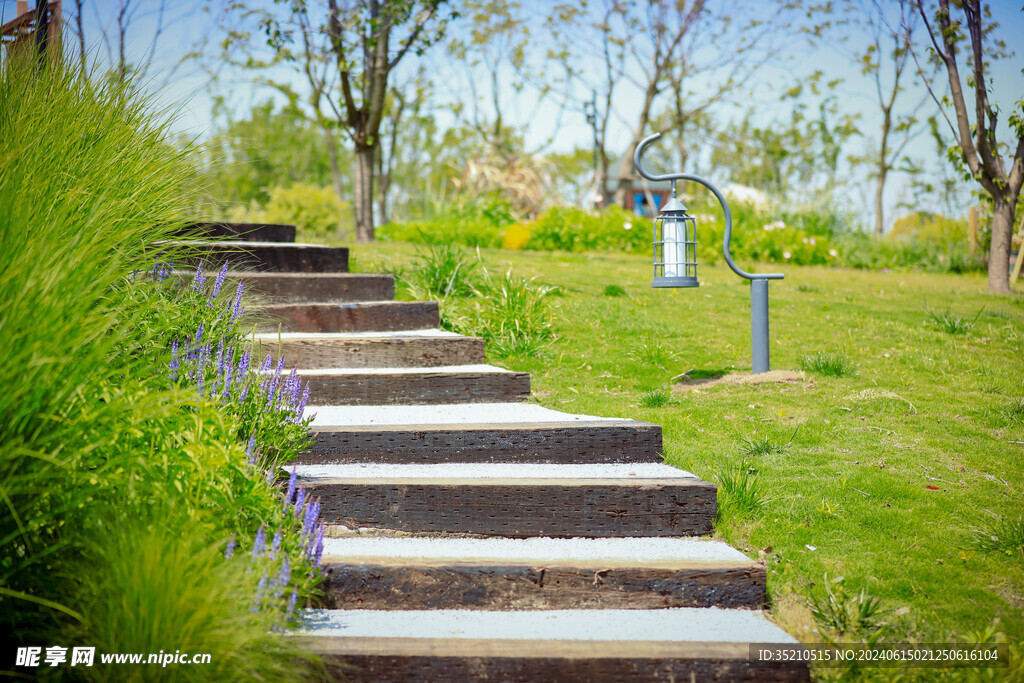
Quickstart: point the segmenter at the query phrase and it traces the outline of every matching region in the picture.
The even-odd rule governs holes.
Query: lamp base
[[[682,288],[699,287],[700,284],[696,277],[655,277],[651,284],[651,288]]]

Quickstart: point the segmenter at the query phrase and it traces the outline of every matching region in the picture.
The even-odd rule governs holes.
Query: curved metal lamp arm
[[[758,274],[746,272],[737,266],[731,257],[730,248],[732,221],[730,209],[724,197],[719,190],[708,181],[700,177],[681,173],[677,174],[655,175],[648,174],[641,166],[641,156],[646,147],[661,137],[661,133],[657,133],[641,141],[634,154],[634,164],[639,174],[650,181],[674,181],[678,180],[693,181],[706,187],[713,193],[723,209],[725,220],[725,228],[723,244],[723,255],[730,268],[741,277],[751,280],[783,279],[784,275],[780,273]]]

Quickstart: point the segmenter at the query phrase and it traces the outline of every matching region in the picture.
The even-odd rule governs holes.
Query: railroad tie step
[[[306,369],[351,368],[418,368],[485,363],[485,344],[482,338],[464,336],[436,329],[381,332],[332,333],[259,333],[253,339],[266,351],[277,357],[279,352],[289,364],[295,363]]]
[[[332,273],[346,273],[348,269],[348,248],[298,243],[243,241],[183,241],[156,243],[153,248],[157,250],[166,249],[167,246],[184,245],[197,255],[185,261],[192,266],[201,259],[208,270],[217,270],[226,262],[236,269],[271,272]]]
[[[697,536],[710,533],[716,510],[716,486],[680,469],[658,463],[597,464],[448,463],[444,464],[358,464],[290,466],[307,495],[322,499],[321,519],[328,524],[423,533],[462,533],[518,538],[539,537]]]
[[[530,373],[514,372],[490,365],[479,364],[425,368],[343,368],[312,370],[298,369],[298,378],[304,384],[308,382],[310,390],[310,400],[322,404],[339,405],[450,404],[526,400],[530,391]]]
[[[628,538],[458,538],[438,536],[391,537],[363,534],[326,540],[324,549],[325,606],[337,609],[446,609],[529,610],[582,608],[593,609],[658,609],[672,607],[719,607],[761,609],[765,602],[766,568],[724,543],[705,539],[650,537]]]
[[[176,232],[177,236],[186,239],[191,237],[218,238],[224,240],[235,240],[288,243],[295,242],[296,236],[296,226],[284,224],[211,222],[197,222],[185,226]]]
[[[261,332],[302,332],[311,333],[396,331],[432,329],[439,325],[438,302],[377,301],[338,304],[322,303],[275,304],[260,307],[260,311],[269,319],[261,328]]]
[[[808,681],[810,674],[805,664],[762,666],[750,657],[752,643],[798,648],[795,640],[754,610],[684,607],[658,610],[557,610],[512,612],[459,610],[307,610],[304,625],[294,636],[298,645],[319,654],[331,669],[330,673],[352,681],[400,680],[405,681],[476,680],[557,681],[632,681],[636,680],[699,681]]]
[[[266,304],[347,303],[354,302],[391,300],[394,295],[394,277],[389,275],[338,273],[286,273],[228,270],[224,289],[232,293],[240,280],[245,283],[245,292],[256,295],[258,301]],[[194,276],[194,271],[174,270],[171,275],[187,285]]]

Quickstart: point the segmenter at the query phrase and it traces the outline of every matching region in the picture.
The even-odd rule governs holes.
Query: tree
[[[905,90],[907,69],[910,59],[911,38],[916,28],[915,15],[904,16],[900,25],[892,26],[878,0],[873,0],[872,8],[863,10],[870,33],[870,41],[864,51],[854,56],[860,64],[862,73],[872,79],[882,121],[877,148],[863,159],[873,167],[872,174],[875,180],[874,213],[874,235],[884,235],[884,194],[889,175],[904,158],[904,151],[920,129],[917,113],[924,102],[923,98],[913,107],[904,113],[897,105],[897,100]]]
[[[353,197],[357,241],[371,241],[374,237],[374,186],[377,173],[376,157],[387,98],[389,79],[396,68],[410,52],[418,55],[440,37],[445,25],[440,10],[444,0],[334,0],[328,0],[321,25],[314,23],[307,0],[275,0],[287,6],[288,15],[283,19],[271,14],[264,15],[262,25],[277,60],[295,64],[306,76],[311,87],[310,103],[324,124],[341,128],[352,142],[354,156]],[[300,34],[301,43],[297,52],[292,50],[296,32]],[[328,104],[331,119],[322,104],[323,100]]]
[[[940,0],[932,18],[921,0],[903,0],[911,5],[921,17],[934,56],[947,76],[949,93],[940,100],[918,60],[918,72],[952,131],[959,156],[966,165],[968,173],[992,199],[993,211],[988,269],[988,291],[995,294],[1011,294],[1009,282],[1009,261],[1016,206],[1024,179],[1024,100],[1018,100],[1008,120],[1017,143],[1008,161],[1000,153],[1000,144],[997,139],[998,109],[992,104],[986,70],[991,59],[1003,55],[1003,46],[992,39],[989,7],[978,0],[961,0],[959,7],[964,19],[954,19],[947,0]],[[967,91],[973,91],[974,108],[969,107],[958,59],[958,50],[965,40],[969,48],[968,65],[970,73],[966,80]],[[955,114],[955,124],[947,116],[947,106],[951,106]]]

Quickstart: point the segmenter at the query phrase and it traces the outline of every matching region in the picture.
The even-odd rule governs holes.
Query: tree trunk
[[[994,197],[993,202],[993,216],[991,226],[991,240],[988,267],[988,292],[994,294],[1008,294],[1012,293],[1009,283],[1009,260],[1014,226],[1016,197],[1012,197],[1009,201],[1001,197]]]
[[[874,233],[876,237],[881,237],[884,233],[884,191],[886,180],[887,170],[884,158],[878,166],[876,180],[875,203]]]
[[[355,158],[354,209],[356,228],[356,241],[361,242],[369,242],[374,240],[373,204],[374,195],[373,191],[375,147],[357,142],[355,146]]]
[[[325,126],[321,126],[321,130],[325,137],[331,174],[333,190],[340,201],[344,202],[346,198],[344,194],[343,181],[338,159],[337,144],[331,129]],[[344,234],[343,220],[339,219],[338,225],[336,227],[336,235],[340,238],[347,238],[350,236]]]

